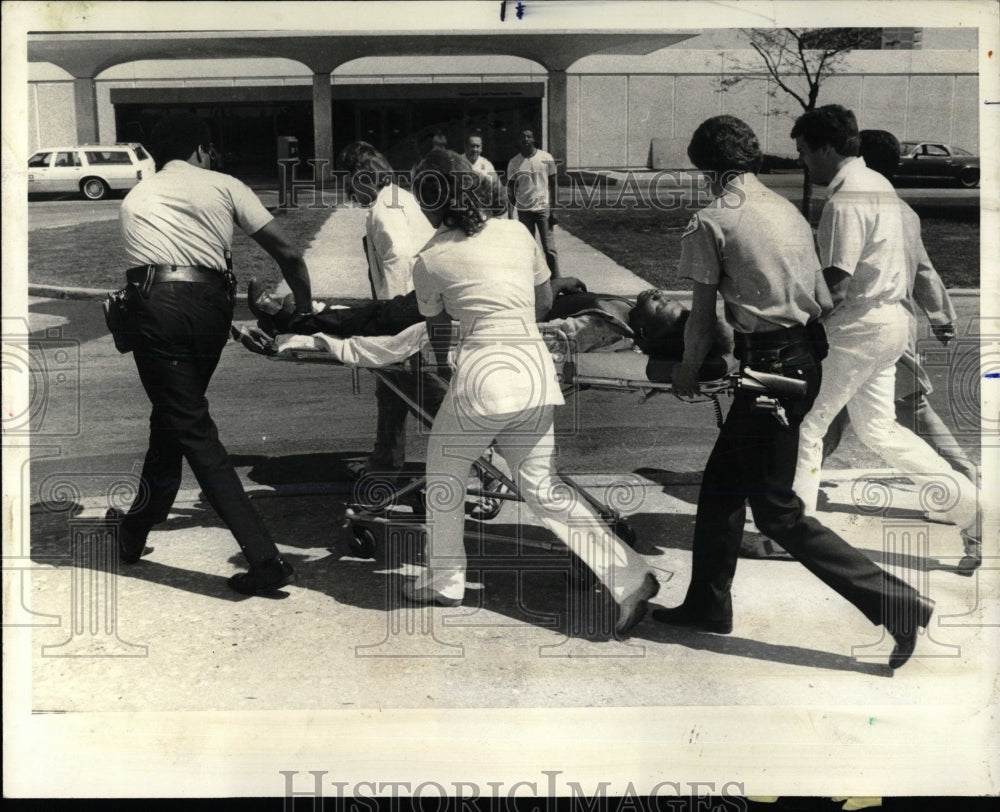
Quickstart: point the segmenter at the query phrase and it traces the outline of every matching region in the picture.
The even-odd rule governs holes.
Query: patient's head
[[[636,336],[635,341],[638,348],[646,354],[680,361],[684,352],[684,329],[691,311],[672,298],[664,290],[650,289],[638,294],[636,304],[629,313],[628,321]],[[732,330],[724,321],[717,319],[713,329],[713,343],[709,353],[711,357],[721,357],[732,353],[733,345]]]
[[[636,299],[636,304],[628,313],[628,321],[636,336],[636,344],[644,353],[660,355],[674,356],[678,351],[683,355],[683,334],[689,311],[677,301],[669,297],[664,290],[650,289],[639,294]]]

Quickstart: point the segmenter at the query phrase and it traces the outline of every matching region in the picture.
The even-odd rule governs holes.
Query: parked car
[[[118,143],[110,145],[88,145],[48,148],[35,153],[28,159],[28,193],[79,193],[89,200],[99,200],[114,192],[123,192],[132,188],[143,178],[155,173],[155,162],[140,143]]]
[[[952,180],[967,188],[978,187],[980,180],[980,164],[979,157],[963,149],[938,142],[920,142],[909,141],[900,143],[900,161],[896,173],[897,180]]]

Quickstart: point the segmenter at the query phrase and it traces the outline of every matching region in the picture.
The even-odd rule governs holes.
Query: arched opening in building
[[[331,97],[335,155],[349,141],[366,140],[385,154],[395,169],[407,170],[429,149],[435,132],[445,134],[449,148],[462,152],[467,132],[478,130],[483,134],[483,154],[502,170],[517,151],[516,141],[519,130],[530,126],[541,143],[543,82],[465,83],[333,84]],[[163,115],[183,110],[193,112],[209,122],[214,146],[222,159],[222,169],[250,183],[274,181],[281,140],[292,137],[298,140],[298,154],[302,159],[315,155],[311,87],[282,85],[245,87],[119,88],[111,89],[117,140],[147,142],[154,125]]]

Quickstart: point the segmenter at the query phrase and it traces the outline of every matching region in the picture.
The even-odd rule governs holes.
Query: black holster
[[[230,249],[224,249],[224,257],[226,268],[223,274],[231,306],[235,309],[237,294],[237,279],[233,269],[232,255]]]
[[[127,328],[128,318],[128,294],[131,284],[122,289],[114,291],[109,291],[102,304],[106,323],[112,335],[116,349],[121,353],[128,353],[133,349],[130,335]]]

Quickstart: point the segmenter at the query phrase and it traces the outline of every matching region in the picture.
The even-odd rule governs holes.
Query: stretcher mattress
[[[376,368],[401,363],[420,352],[428,363],[434,363],[425,325],[421,323],[412,326],[395,335],[367,337],[356,336],[345,338],[322,334],[310,335],[280,335],[274,340],[279,354],[295,355],[316,352],[349,367]],[[585,352],[573,352],[568,344],[545,335],[558,371],[562,371],[567,364],[573,364],[573,377],[599,378],[622,381],[670,383],[672,363],[659,358],[651,365],[649,357],[631,348]],[[718,359],[708,374],[702,376],[703,381],[721,378],[735,367],[731,360]]]

